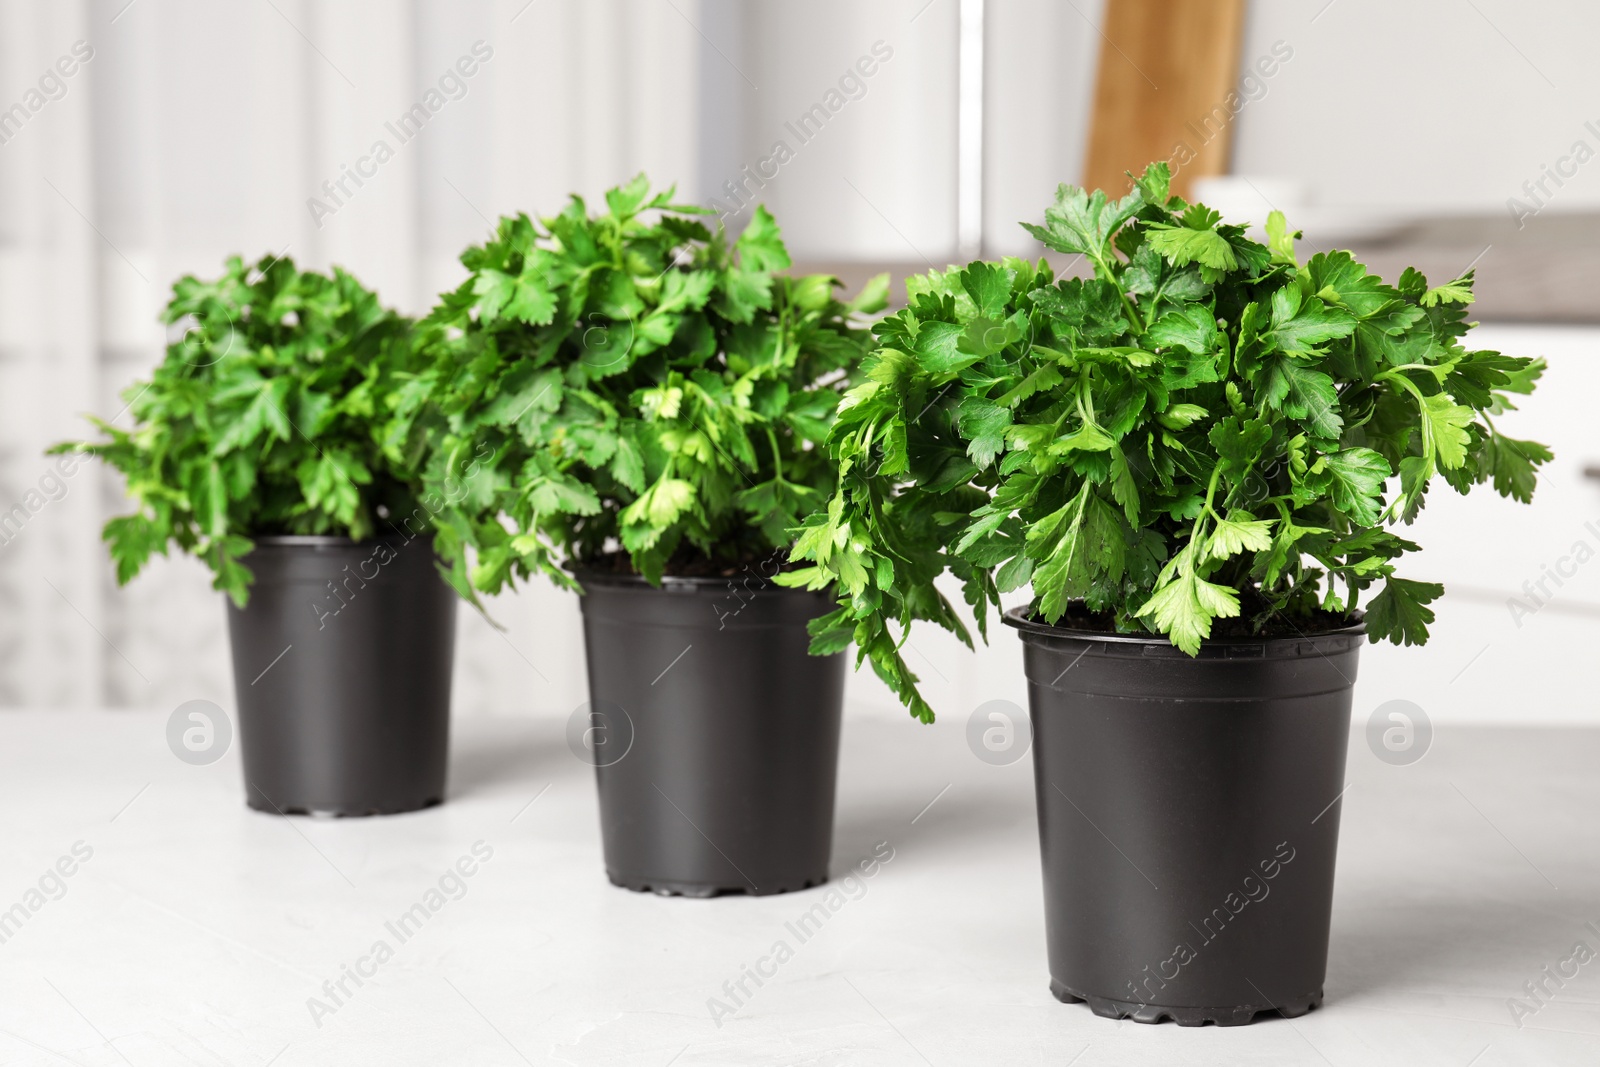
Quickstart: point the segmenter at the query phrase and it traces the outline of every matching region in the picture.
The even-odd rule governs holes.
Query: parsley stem
[[[1116,274],[1103,256],[1097,254],[1092,256],[1097,275],[1113,287],[1121,302],[1131,330],[1136,333],[1142,333],[1142,320],[1131,301],[1123,290]]]
[[[1420,424],[1425,458],[1432,464],[1435,456],[1432,421],[1427,412],[1426,400],[1418,387],[1405,376],[1385,372],[1376,377],[1380,379],[1388,378],[1400,384],[1404,390],[1410,393],[1418,404],[1420,416]],[[1395,368],[1396,372],[1406,368]]]
[[[774,471],[774,479],[782,485],[785,481],[783,473],[779,447],[775,432],[769,423],[765,428],[773,455]]]
[[[1217,518],[1212,506],[1216,490],[1222,471],[1222,464],[1218,463],[1213,469],[1208,484],[1205,502],[1201,512],[1197,515],[1191,530],[1189,542],[1182,551],[1191,556],[1190,563],[1191,570],[1195,564],[1201,533],[1206,516],[1210,515],[1213,519]]]
[[[1214,495],[1223,469],[1220,463],[1214,467],[1209,480],[1205,502],[1202,514],[1209,513],[1216,518],[1213,506]],[[1197,526],[1201,518],[1197,517]]]

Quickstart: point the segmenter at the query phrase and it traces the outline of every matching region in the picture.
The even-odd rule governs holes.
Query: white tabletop
[[[989,767],[966,750],[961,722],[925,727],[864,712],[846,718],[834,868],[843,872],[887,841],[894,857],[854,887],[761,898],[667,899],[612,888],[602,874],[593,772],[567,752],[560,719],[459,719],[448,804],[420,814],[349,820],[284,819],[245,808],[235,752],[207,767],[184,765],[165,746],[165,713],[0,713],[0,802],[7,848],[0,862],[0,910],[21,902],[28,915],[0,946],[0,1063],[110,1065],[614,1065],[1215,1064],[1492,1067],[1600,1063],[1600,959],[1588,963],[1517,1026],[1508,1005],[1582,941],[1599,951],[1600,863],[1600,731],[1441,728],[1427,757],[1409,768],[1384,765],[1353,737],[1325,1006],[1305,1017],[1227,1029],[1119,1024],[1052,1000],[1047,988],[1030,763]],[[794,952],[729,1016],[708,1003],[782,939]],[[827,922],[802,944],[788,928],[819,900],[832,905]],[[417,903],[437,906],[401,940],[390,925]],[[439,880],[478,844],[471,878]]]

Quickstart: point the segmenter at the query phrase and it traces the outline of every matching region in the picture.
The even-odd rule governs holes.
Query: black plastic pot
[[[806,622],[832,609],[831,599],[819,593],[775,587],[758,578],[666,578],[659,589],[636,577],[580,572],[590,694],[590,727],[604,742],[586,748],[596,766],[606,870],[611,883],[638,891],[705,897],[728,891],[763,895],[800,889],[825,882],[831,850],[845,664],[843,655],[809,656]]]
[[[1005,622],[1021,631],[1029,688],[1052,993],[1062,1001],[1086,1000],[1096,1014],[1145,1022],[1238,1025],[1272,1008],[1289,1018],[1303,1014],[1322,1001],[1350,709],[1363,626],[1308,637],[1208,641],[1192,659],[1161,637],[1099,635],[1047,626],[1012,610]]]
[[[245,561],[255,575],[248,604],[242,611],[229,600],[228,613],[243,765],[249,806],[267,812],[353,816],[405,812],[441,803],[445,790],[456,595],[437,572],[430,538],[395,537],[360,543],[336,537],[261,537]]]

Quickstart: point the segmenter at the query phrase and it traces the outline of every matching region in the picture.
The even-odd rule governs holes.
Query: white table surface
[[[0,1064],[166,1065],[705,1065],[1215,1064],[1493,1067],[1600,1063],[1600,958],[1589,963],[1534,1015],[1515,1025],[1506,1002],[1583,940],[1599,951],[1600,851],[1600,731],[1442,727],[1420,764],[1388,767],[1353,736],[1325,1007],[1292,1022],[1269,1016],[1249,1027],[1194,1029],[1112,1022],[1052,1000],[1047,988],[1030,763],[993,768],[971,756],[958,721],[929,728],[868,712],[846,717],[834,867],[843,871],[888,841],[894,856],[735,1013],[715,1025],[707,1002],[765,953],[827,889],[763,898],[667,899],[611,888],[602,874],[593,772],[567,752],[560,719],[458,719],[448,803],[421,814],[350,820],[286,819],[245,809],[235,751],[209,767],[186,766],[166,749],[164,713],[0,713],[0,804],[7,846],[0,858],[0,910],[20,901],[76,842],[93,852],[0,948]],[[480,840],[494,853],[404,944],[386,928]],[[314,1021],[308,1002],[382,940],[394,951],[337,1009]]]

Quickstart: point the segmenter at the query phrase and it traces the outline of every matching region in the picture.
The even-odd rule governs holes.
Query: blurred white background
[[[762,190],[798,259],[849,273],[939,267],[965,252],[1038,254],[1015,221],[1040,216],[1057,183],[1081,177],[1101,34],[1096,0],[810,0],[806,4],[704,0],[0,0],[0,513],[40,486],[47,443],[86,432],[81,413],[117,414],[120,391],[159,360],[165,336],[155,317],[177,275],[214,272],[227,254],[286,254],[308,266],[345,265],[401,309],[418,314],[462,273],[454,258],[503,212],[553,213],[571,190],[592,195],[642,169],[704,203],[728,204],[726,188],[785,141],[794,153]],[[1251,4],[1241,67],[1285,43],[1293,53],[1237,114],[1233,169],[1264,190],[1286,190],[1334,236],[1371,220],[1478,219],[1506,228],[1508,203],[1582,141],[1600,149],[1600,71],[1585,53],[1600,30],[1600,10],[1588,4],[1505,0],[1287,0]],[[1534,506],[1521,509],[1492,495],[1459,501],[1440,488],[1415,536],[1430,547],[1406,573],[1449,583],[1433,643],[1423,650],[1380,647],[1365,655],[1357,716],[1391,697],[1415,700],[1437,720],[1599,721],[1591,645],[1600,634],[1600,563],[1585,564],[1519,626],[1505,602],[1581,541],[1600,551],[1600,495],[1581,474],[1600,455],[1592,403],[1600,329],[1529,324],[1484,326],[1481,344],[1552,359],[1545,386],[1505,428],[1557,447]],[[195,697],[233,707],[221,598],[193,560],[159,560],[128,589],[116,589],[97,532],[123,505],[111,475],[85,467],[0,547],[0,706],[170,708]],[[492,605],[505,635],[464,611],[458,650],[457,713],[565,716],[586,697],[575,600],[538,583]],[[1024,700],[1019,647],[998,626],[988,649],[969,655],[938,631],[914,635],[911,657],[941,715],[958,722],[986,699]],[[1600,163],[1547,186],[1540,217],[1556,233],[1600,210]],[[836,88],[847,102],[802,145],[789,126]],[[433,89],[444,104],[404,143],[390,127]],[[1495,241],[1462,235],[1458,269],[1496,264]],[[856,677],[854,704],[899,715],[874,678]],[[371,174],[337,203],[322,187],[358,165]],[[840,83],[863,57],[874,57],[873,74]],[[50,76],[59,57],[77,55],[70,77]],[[363,164],[381,139],[393,158]],[[1583,300],[1564,319],[1596,318]],[[969,78],[960,82],[964,26]],[[1595,276],[1566,279],[1582,294]]]

